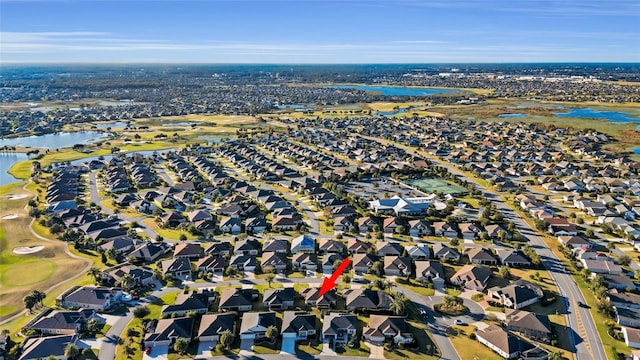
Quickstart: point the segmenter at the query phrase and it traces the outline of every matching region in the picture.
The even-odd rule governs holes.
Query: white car
[[[461,319],[456,319],[454,322],[455,325],[465,325],[464,321],[460,320]]]

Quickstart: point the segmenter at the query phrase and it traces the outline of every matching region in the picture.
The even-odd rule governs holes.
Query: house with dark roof
[[[196,317],[183,317],[181,318],[171,318],[158,320],[154,328],[149,329],[144,339],[144,346],[152,348],[160,346],[170,346],[179,338],[185,338],[189,343],[192,339]]]
[[[404,252],[404,248],[400,243],[394,242],[376,242],[377,255],[382,257],[383,256],[402,256]]]
[[[345,308],[350,311],[359,310],[388,310],[393,299],[388,294],[383,291],[379,291],[368,289],[351,289],[343,291],[343,296],[345,299]]]
[[[288,262],[287,255],[283,253],[270,252],[266,252],[262,254],[261,267],[263,272],[268,272],[272,270],[279,272],[283,272],[286,270]]]
[[[319,292],[320,288],[316,287],[310,287],[302,291],[301,295],[304,299],[306,304],[310,306],[321,308],[331,308],[335,307],[337,303],[337,299],[335,290],[330,290],[319,297]]]
[[[509,285],[505,287],[493,287],[488,290],[488,294],[493,300],[498,302],[509,308],[516,309],[520,309],[529,305],[536,303],[539,299],[536,293],[527,287],[518,285]]]
[[[616,321],[619,325],[637,328],[640,328],[640,309],[632,308],[625,308],[621,307],[619,308],[615,308],[616,317]]]
[[[420,244],[416,246],[407,246],[406,248],[407,254],[411,259],[416,260],[429,260],[431,257],[431,251],[429,247],[425,244]]]
[[[26,329],[29,329],[38,331],[42,334],[59,335],[67,334],[66,335],[76,334],[86,329],[87,322],[92,319],[96,319],[99,324],[105,324],[105,319],[96,314],[95,310],[91,309],[83,309],[76,311],[69,311],[48,309],[37,317],[35,322],[33,322],[26,326]]]
[[[423,281],[431,281],[436,288],[443,288],[446,282],[446,279],[444,269],[441,263],[437,261],[415,261],[416,271],[416,280]]]
[[[303,269],[313,271],[317,271],[318,263],[318,259],[317,255],[308,253],[298,253],[293,256],[292,260],[292,264],[293,268],[298,269]]]
[[[256,268],[257,264],[257,259],[255,255],[235,255],[231,257],[229,263],[229,267],[236,269],[240,271],[245,271],[254,272]]]
[[[352,267],[353,267],[355,273],[366,273],[372,267],[374,262],[377,261],[376,257],[366,254],[362,254],[358,253],[353,255]]]
[[[197,336],[200,342],[218,342],[221,334],[225,331],[228,330],[235,335],[235,322],[236,314],[230,313],[224,313],[222,314],[206,314],[201,317],[200,324],[197,332]]]
[[[260,244],[257,240],[253,239],[242,239],[235,242],[234,248],[234,255],[244,255],[257,256],[261,248]]]
[[[263,303],[264,307],[273,310],[282,310],[292,308],[294,304],[295,296],[295,290],[292,288],[279,288],[277,289],[271,289],[265,290],[263,298]]]
[[[414,339],[412,333],[407,331],[406,323],[404,317],[394,316],[372,315],[370,317],[369,326],[363,328],[363,337],[372,343],[380,345],[387,341],[392,341],[397,344],[402,343],[402,344],[411,343]]]
[[[243,314],[239,334],[241,340],[247,339],[251,339],[255,341],[260,341],[266,339],[266,330],[271,326],[277,326],[278,324],[275,312],[249,312]]]
[[[268,252],[281,253],[286,255],[289,251],[290,246],[288,241],[284,239],[274,239],[270,240],[266,240],[262,247],[262,252],[264,253]]]
[[[513,267],[526,267],[531,266],[531,262],[527,259],[521,251],[513,249],[501,248],[496,250],[496,254],[502,264],[506,266]]]
[[[160,264],[161,271],[164,277],[165,276],[169,275],[176,279],[188,280],[192,278],[192,266],[188,258],[181,257],[183,258],[175,258],[163,261]]]
[[[141,267],[125,263],[111,268],[107,269],[100,274],[100,278],[103,284],[118,284],[119,280],[126,275],[128,275],[132,277],[134,281],[130,287],[131,288],[138,286],[147,286],[155,282],[156,279],[155,274],[151,268],[147,267]]]
[[[495,265],[499,262],[490,251],[483,248],[476,247],[470,248],[467,252],[467,254],[471,263],[481,265]]]
[[[547,315],[530,312],[522,310],[507,310],[505,312],[505,325],[506,329],[519,333],[528,338],[542,342],[549,343],[551,339],[552,330],[550,321]]]
[[[22,350],[22,354],[19,359],[22,360],[38,360],[45,359],[50,356],[54,356],[58,359],[68,359],[65,355],[65,350],[69,344],[73,344],[81,348],[77,335],[73,334],[74,335],[62,335],[46,337],[36,337],[25,340]]]
[[[285,311],[283,315],[282,328],[281,333],[283,337],[283,343],[285,339],[294,339],[294,341],[301,341],[306,340],[316,335],[316,327],[317,319],[315,315],[303,312],[289,311]]]
[[[170,245],[165,243],[157,243],[145,242],[144,244],[140,245],[133,250],[129,255],[128,253],[128,258],[133,258],[137,262],[144,262],[148,263],[153,262],[159,258],[167,254],[171,249]]]
[[[440,242],[436,242],[433,246],[433,251],[434,257],[441,260],[452,261],[458,261],[460,258],[460,254],[458,250],[445,244]]]
[[[222,311],[236,311],[240,312],[245,311],[250,311],[252,308],[253,302],[258,299],[258,293],[256,290],[248,289],[241,289],[232,288],[228,289],[225,289],[220,296],[219,309]]]
[[[209,255],[218,256],[222,256],[226,255],[230,253],[232,249],[232,246],[230,242],[215,242],[206,247],[205,250],[205,254]]]
[[[451,277],[450,282],[455,285],[462,286],[470,290],[483,291],[487,285],[492,273],[491,269],[484,267],[473,265],[465,265],[460,269]]]
[[[615,307],[620,308],[629,308],[640,309],[640,295],[633,293],[620,292],[616,289],[611,289],[607,294],[607,298]]]
[[[341,254],[343,253],[345,248],[343,243],[342,242],[331,239],[321,239],[319,245],[319,251],[323,253],[337,253]]]
[[[348,240],[347,245],[347,249],[349,253],[354,254],[365,254],[373,247],[371,243],[362,241],[358,239],[352,238]]]
[[[203,254],[203,248],[197,243],[179,243],[175,245],[174,252],[174,258],[180,258],[184,257],[192,260],[200,258]]]
[[[344,313],[329,313],[324,315],[321,339],[324,343],[328,343],[333,344],[333,348],[345,345],[353,338],[354,342],[357,338],[358,321],[355,315]]]
[[[204,292],[196,293],[192,292],[187,294],[179,293],[176,298],[174,304],[167,305],[163,306],[161,314],[164,318],[169,316],[176,317],[185,316],[190,312],[196,312],[200,314],[205,314],[208,310],[209,304],[215,300],[215,293],[203,291]]]
[[[200,271],[204,273],[219,273],[223,272],[226,267],[226,259],[222,256],[210,256],[212,255],[204,257],[196,262],[196,268]]]

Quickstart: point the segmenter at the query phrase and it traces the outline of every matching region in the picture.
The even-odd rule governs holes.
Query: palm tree
[[[272,325],[268,327],[265,332],[265,336],[271,340],[272,341],[278,336],[278,332],[277,328],[273,325]]]
[[[101,326],[98,320],[94,318],[87,321],[87,330],[92,333],[97,333],[101,330]]]
[[[93,277],[94,281],[98,282],[98,278],[101,272],[97,267],[92,267],[88,270],[87,275]]]
[[[136,282],[134,278],[130,275],[128,274],[126,274],[120,278],[117,283],[122,287],[122,288],[127,289],[131,288]]]
[[[36,304],[37,302],[35,298],[30,294],[30,295],[25,296],[23,299],[24,304],[26,309],[28,309],[31,314],[33,308]]]
[[[40,304],[41,306],[43,305],[43,301],[46,297],[46,293],[43,292],[38,290],[32,290],[31,294],[36,302]]]
[[[270,289],[273,281],[275,278],[275,274],[271,273],[267,273],[265,277],[265,279],[268,283]]]
[[[64,354],[67,358],[71,358],[75,359],[76,357],[80,355],[80,351],[78,347],[75,344],[71,343],[65,347]]]
[[[407,309],[409,303],[409,299],[403,294],[402,293],[398,293],[393,297],[393,301],[390,305],[390,310],[392,310],[396,315],[400,315],[405,313]]]
[[[228,329],[222,332],[220,336],[220,345],[221,343],[224,347],[227,351],[233,342],[234,338],[234,334]]]
[[[181,354],[183,354],[187,349],[189,345],[189,343],[187,339],[182,337],[178,337],[180,338],[177,338],[173,346],[173,349],[177,352]]]

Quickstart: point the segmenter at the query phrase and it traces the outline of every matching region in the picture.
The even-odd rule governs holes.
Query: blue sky
[[[4,63],[21,62],[161,62],[224,63],[431,63],[454,62],[640,62],[640,0],[436,0],[432,1],[390,0],[285,0],[277,1],[221,0],[201,1],[151,0],[102,1],[80,0],[0,0],[0,61]]]

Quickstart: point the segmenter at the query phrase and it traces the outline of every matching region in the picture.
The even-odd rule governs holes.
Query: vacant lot
[[[435,192],[444,194],[457,195],[462,195],[468,193],[468,190],[460,186],[453,184],[451,184],[441,179],[435,178],[426,178],[424,179],[417,179],[407,180],[406,183],[428,193],[433,193]]]

